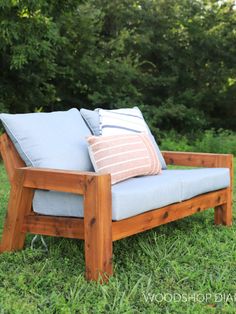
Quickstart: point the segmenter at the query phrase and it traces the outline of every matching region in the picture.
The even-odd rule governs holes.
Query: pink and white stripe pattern
[[[87,138],[89,145],[89,153],[96,172],[103,173],[110,173],[111,175],[112,184],[134,177],[144,175],[153,175],[161,172],[161,165],[154,147],[148,136],[144,133],[139,133],[135,134],[127,134],[107,136],[91,136]]]

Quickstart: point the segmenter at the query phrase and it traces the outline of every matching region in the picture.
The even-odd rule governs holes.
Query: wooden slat
[[[7,173],[10,183],[12,183],[14,176],[16,167],[17,168],[23,167],[26,165],[25,164],[20,157],[13,144],[7,134],[4,134],[0,136],[0,149],[2,157]]]
[[[25,172],[24,186],[30,188],[36,189],[51,190],[65,192],[75,193],[80,194],[84,194],[85,186],[85,180],[87,175],[98,176],[94,173],[85,172],[67,171],[53,169],[33,168],[22,168]]]
[[[172,165],[186,166],[201,167],[226,167],[230,168],[231,163],[232,155],[228,154],[215,154],[201,153],[185,152],[181,152],[163,151],[162,153],[165,160],[167,164]]]
[[[84,220],[80,218],[49,216],[40,215],[34,214],[36,215],[30,215],[26,217],[21,231],[34,234],[39,234],[44,235],[62,237],[71,238],[84,239]]]
[[[112,227],[112,237],[113,241],[124,238],[131,235],[150,229],[154,227],[174,221],[191,215],[209,208],[217,206],[226,203],[227,199],[227,189],[223,189],[221,190],[201,195],[186,201],[167,206],[159,209],[154,210],[126,219],[119,221],[113,222]]]
[[[107,281],[109,276],[112,275],[112,219],[111,196],[111,179],[110,175],[103,175],[98,177],[90,176],[92,177],[87,177],[86,190],[84,197],[84,222],[85,252],[86,274],[86,278],[89,280],[98,280],[100,275],[102,280],[103,281]]]

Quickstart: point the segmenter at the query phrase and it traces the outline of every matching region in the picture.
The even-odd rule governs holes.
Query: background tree
[[[57,1],[35,0],[0,0],[0,111],[26,112],[41,108],[46,111],[65,109],[72,106],[92,108],[98,107],[113,108],[138,105],[143,111],[155,133],[173,130],[179,133],[186,134],[191,138],[206,128],[219,127],[236,130],[236,31],[236,12],[233,1],[203,0],[119,0],[114,1],[102,0],[61,0]]]

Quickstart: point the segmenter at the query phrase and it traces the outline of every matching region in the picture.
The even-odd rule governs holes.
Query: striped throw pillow
[[[107,110],[96,108],[98,109],[92,110],[81,109],[80,111],[85,121],[89,127],[93,135],[99,136],[106,133],[106,135],[118,134],[131,133],[135,133],[140,132],[133,126],[131,127],[126,125],[124,121],[123,129],[122,129],[119,124],[117,128],[115,123],[114,125],[114,119],[111,126],[110,120],[102,121],[102,116],[110,113],[115,113],[111,115],[114,116],[125,119],[128,117],[136,116],[141,122],[143,119],[141,131],[142,131],[148,134],[155,148],[162,166],[162,169],[167,169],[167,166],[159,148],[144,118],[143,117],[142,113],[138,107],[131,108],[127,108],[111,110]],[[144,121],[145,126],[142,126]],[[117,113],[120,113],[119,117]],[[120,123],[120,120],[117,122]],[[100,115],[99,113],[100,110]]]
[[[89,152],[95,171],[99,173],[110,173],[112,184],[134,177],[144,175],[153,175],[161,172],[161,165],[154,147],[153,144],[146,133],[138,133],[136,134],[130,134],[107,136],[91,136],[87,138],[89,146]]]
[[[111,135],[120,134],[135,133],[144,132],[148,134],[149,130],[141,112],[138,107],[132,108],[118,109],[112,110],[98,109],[99,114],[100,126],[100,135]]]

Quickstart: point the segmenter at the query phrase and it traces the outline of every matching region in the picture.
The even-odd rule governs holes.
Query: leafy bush
[[[200,152],[219,153],[230,153],[236,155],[236,133],[228,130],[218,129],[220,130],[210,129],[199,135],[199,137],[194,140],[193,138],[188,138],[179,134],[172,130],[171,132],[165,133],[164,132],[163,137],[161,140],[161,149],[164,150],[190,151]]]
[[[210,129],[212,130],[206,130],[201,138],[197,139],[192,148],[196,151],[206,152],[217,153],[231,153],[235,155],[236,155],[236,134],[231,131],[227,130],[220,129],[218,130]]]
[[[236,113],[235,109],[236,95],[236,34],[235,30],[236,12],[233,8],[232,1],[204,0],[193,1],[185,0],[122,0],[118,1],[102,0],[62,0],[58,1],[34,0],[29,1],[13,0],[0,0],[0,111],[19,112],[33,111],[42,106],[44,111],[63,109],[74,106],[92,108],[98,107],[113,108],[144,104],[145,114],[153,129],[169,130],[173,129],[182,134],[191,133],[213,127],[221,127],[235,130]]]
[[[188,141],[187,137],[179,134],[172,130],[173,131],[163,133],[160,137],[155,137],[158,139],[157,140],[160,138],[160,145],[162,150],[179,151],[190,151],[192,150],[192,146],[188,143]]]

